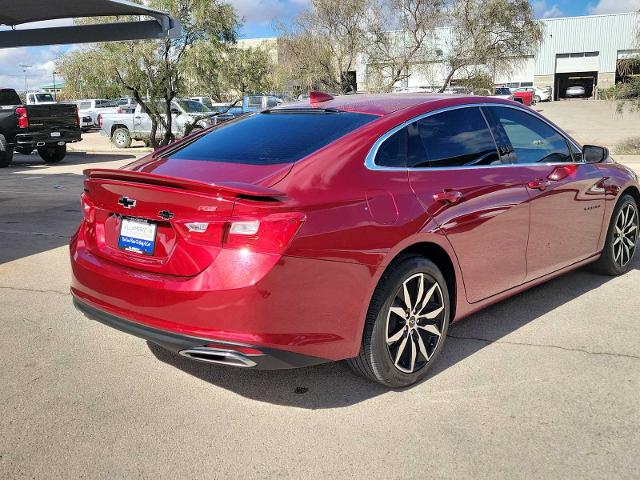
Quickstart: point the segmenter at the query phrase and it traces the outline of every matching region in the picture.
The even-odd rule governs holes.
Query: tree
[[[121,84],[117,82],[112,72],[105,68],[104,60],[95,48],[83,48],[61,57],[56,64],[56,70],[62,75],[66,82],[61,97],[68,99],[97,98],[117,98],[127,93]]]
[[[234,48],[228,52],[227,60],[222,71],[223,79],[228,90],[237,92],[242,97],[248,93],[257,93],[269,91],[273,85],[273,81],[269,74],[274,70],[273,63],[268,52],[260,48],[250,48],[246,49]]]
[[[532,8],[528,0],[455,0],[449,10],[447,17],[448,23],[451,27],[451,38],[445,56],[448,73],[440,92],[446,89],[456,73],[463,69],[475,70],[474,75],[488,68],[494,73],[509,73],[525,56],[533,54],[544,36],[541,24],[534,19]]]
[[[289,63],[288,68],[292,76],[297,77],[301,83],[309,88],[320,88],[339,93],[349,93],[352,89],[352,83],[348,72],[355,70],[357,58],[364,50],[366,42],[366,19],[371,13],[372,0],[311,0],[310,7],[295,18],[290,26],[280,26],[283,36],[282,46],[284,51],[283,58]]]
[[[190,95],[207,95],[219,101],[241,98],[247,93],[256,93],[270,90],[274,84],[272,76],[275,66],[268,52],[261,48],[242,48],[232,45],[227,45],[222,48],[206,42],[198,42],[188,51],[185,64],[187,80],[187,90]]]
[[[367,26],[367,46],[366,50],[368,67],[367,78],[373,75],[377,78],[382,90],[389,91],[399,82],[407,79],[411,75],[410,66],[417,64],[424,64],[436,58],[434,43],[435,28],[440,24],[445,0],[378,0],[374,8],[376,13],[370,16],[370,22]]]
[[[238,24],[233,6],[217,0],[150,0],[145,2],[149,7],[168,12],[181,23],[182,33],[179,38],[154,41],[141,41],[98,44],[89,48],[90,54],[85,54],[101,60],[85,65],[89,69],[94,68],[91,77],[103,76],[103,82],[113,78],[118,85],[132,95],[150,117],[152,123],[150,139],[151,146],[166,145],[173,140],[171,105],[174,98],[185,89],[185,66],[187,53],[192,46],[198,42],[206,42],[215,47],[223,48],[227,44],[235,41]],[[159,144],[156,138],[159,127],[162,132],[162,139]],[[70,52],[70,56],[79,56],[78,52]]]

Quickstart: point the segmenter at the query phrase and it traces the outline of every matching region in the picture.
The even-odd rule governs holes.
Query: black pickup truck
[[[81,132],[78,115],[77,106],[72,104],[23,105],[16,91],[12,89],[0,88],[0,167],[6,167],[12,163],[14,151],[24,154],[31,154],[35,148],[43,160],[48,163],[58,163],[66,156],[66,144],[81,141]]]

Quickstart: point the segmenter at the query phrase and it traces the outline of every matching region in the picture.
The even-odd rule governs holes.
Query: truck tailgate
[[[47,104],[45,105],[33,105],[27,106],[27,110],[29,121],[29,133],[36,133],[42,131],[50,131],[72,129],[78,129],[77,106],[70,104]]]

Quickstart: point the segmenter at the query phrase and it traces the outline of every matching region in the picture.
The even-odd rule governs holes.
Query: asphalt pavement
[[[353,375],[343,363],[289,371],[251,371],[194,363],[88,319],[74,310],[69,293],[68,240],[79,223],[82,170],[95,164],[118,167],[135,159],[128,153],[93,154],[73,153],[59,166],[46,166],[35,156],[16,156],[15,166],[0,172],[0,479],[115,478],[293,478],[297,479],[358,478],[488,478],[637,479],[640,471],[640,260],[629,274],[618,278],[599,277],[583,268],[490,308],[451,327],[445,350],[429,379],[408,390],[390,391]]]

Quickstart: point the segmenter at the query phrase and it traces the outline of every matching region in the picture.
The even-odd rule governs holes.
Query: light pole
[[[25,95],[27,94],[28,90],[28,82],[27,75],[28,69],[32,68],[32,66],[30,65],[22,64],[18,65],[23,69],[23,71],[25,79]]]
[[[56,75],[59,73],[54,70],[52,73],[53,77],[53,85],[54,101],[58,102],[57,101],[57,97],[56,80]]]

